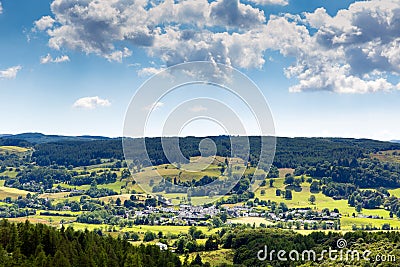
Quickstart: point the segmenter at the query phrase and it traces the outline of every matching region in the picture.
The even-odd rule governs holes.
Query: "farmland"
[[[353,192],[342,192],[350,183],[333,182],[331,173],[326,172],[323,178],[317,170],[331,170],[335,168],[346,168],[355,162],[332,162],[311,166],[293,168],[290,161],[284,165],[286,158],[282,157],[282,168],[273,167],[269,173],[262,169],[256,170],[255,166],[239,158],[230,158],[221,156],[207,157],[192,156],[189,164],[166,163],[150,166],[135,163],[130,169],[123,160],[104,157],[87,160],[91,164],[83,166],[69,164],[65,166],[54,164],[41,166],[26,156],[33,151],[29,148],[2,147],[2,152],[9,165],[2,167],[3,180],[0,180],[0,215],[14,222],[28,221],[50,225],[57,228],[70,226],[77,230],[88,230],[125,239],[135,246],[143,243],[154,244],[162,243],[178,253],[182,261],[192,261],[199,255],[203,260],[217,264],[232,264],[236,251],[225,244],[228,233],[240,229],[273,229],[300,233],[305,236],[315,232],[349,233],[358,230],[374,232],[382,229],[396,231],[400,228],[400,221],[395,209],[400,187],[382,188],[375,186],[378,180],[372,180],[369,187],[351,187]],[[397,150],[369,153],[369,158],[358,159],[358,166],[361,170],[379,168],[384,164],[396,164]],[[227,195],[218,194],[219,182],[224,183],[235,177],[237,183]],[[203,181],[217,181],[211,191],[196,191]],[[173,186],[193,188],[190,193],[177,190]],[[391,166],[392,177],[397,170]],[[36,160],[46,161],[34,154]],[[353,196],[356,203],[349,201]],[[249,188],[257,188],[253,193]],[[69,159],[73,164],[75,159]]]

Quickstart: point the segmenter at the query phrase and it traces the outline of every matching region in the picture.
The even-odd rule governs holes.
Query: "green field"
[[[203,263],[208,262],[213,266],[219,266],[222,264],[232,265],[233,264],[233,260],[234,252],[232,249],[220,249],[216,251],[210,251],[190,253],[189,256],[189,262],[193,260],[196,256],[198,254],[200,255]],[[182,263],[185,259],[185,256],[183,255],[181,256],[180,256]]]
[[[196,197],[191,197],[191,204],[194,205],[201,205],[205,203],[209,203],[217,200],[221,198],[223,196],[215,196],[211,197],[207,196],[194,196]],[[177,205],[179,205],[183,199],[184,201],[185,199],[185,204],[187,201],[187,194],[181,193],[169,193],[165,194],[161,194],[165,197],[170,200],[172,204]]]
[[[400,198],[400,188],[395,189],[389,190],[388,190],[390,194],[398,198]]]
[[[165,234],[169,233],[174,234],[184,233],[188,233],[190,226],[176,226],[172,225],[168,226],[164,226],[154,225],[155,226],[149,225],[138,225],[140,226],[126,227],[122,230],[125,231],[132,231],[140,233],[144,233],[147,231],[151,231],[155,233],[157,233],[161,231]],[[213,229],[209,230],[207,227],[203,226],[197,226],[197,229],[208,235],[211,234],[215,233],[218,229]]]
[[[139,226],[127,227],[121,228],[121,232],[135,232],[141,235],[148,231],[154,232],[156,234],[161,231],[165,235],[169,234],[168,233],[176,235],[182,233],[188,233],[190,226],[163,226],[153,225],[155,226],[149,225],[137,225]],[[106,230],[111,226],[103,224],[88,224],[74,222],[65,225],[70,226],[77,230],[82,230],[87,229],[89,230],[100,229]],[[197,229],[200,230],[207,235],[215,233],[219,229],[213,229],[209,230],[206,226],[198,226]],[[120,229],[119,225],[114,227],[117,229]]]
[[[292,191],[293,197],[291,200],[287,200],[281,196],[276,196],[276,189],[285,190],[284,179],[282,178],[276,178],[274,183],[274,187],[270,189],[269,185],[259,188],[256,192],[256,196],[261,200],[270,200],[278,203],[283,202],[290,208],[299,208],[312,207],[312,208],[320,211],[325,208],[332,210],[337,208],[342,215],[341,221],[342,229],[345,230],[351,230],[353,224],[358,225],[356,226],[367,225],[369,221],[373,225],[379,227],[384,223],[390,223],[393,227],[400,226],[400,222],[397,218],[391,219],[389,215],[389,211],[382,209],[384,208],[376,209],[363,209],[360,214],[369,216],[369,215],[382,217],[384,219],[358,218],[353,218],[351,217],[353,213],[357,214],[354,207],[349,206],[346,200],[335,200],[320,193],[310,193],[310,184],[306,182],[302,183],[302,187],[301,191]],[[315,204],[311,204],[308,200],[311,194],[315,195],[316,199]],[[389,190],[393,195],[400,194],[400,189]],[[261,196],[261,190],[265,190],[265,195]]]
[[[260,226],[261,222],[262,223],[266,225],[270,225],[273,224],[273,223],[269,221],[264,218],[260,217],[244,217],[240,218],[230,219],[229,222],[233,224],[249,224],[253,225],[255,223],[256,226]]]
[[[370,225],[381,228],[383,224],[388,223],[386,224],[390,224],[391,227],[397,228],[396,227],[400,228],[400,220],[396,219],[379,219],[361,218],[355,217],[357,218],[349,217],[342,217],[341,220],[341,226],[342,230],[352,230],[352,225],[354,224],[358,226],[359,228],[362,225],[367,226],[365,225]]]

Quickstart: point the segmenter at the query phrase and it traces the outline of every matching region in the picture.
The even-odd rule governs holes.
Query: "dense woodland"
[[[295,174],[298,175],[308,175],[315,178],[321,179],[326,178],[337,183],[348,183],[353,184],[362,188],[367,188],[371,187],[376,188],[382,186],[394,188],[400,187],[400,165],[398,164],[383,163],[377,160],[372,160],[368,158],[362,159],[351,158],[353,159],[343,158],[345,159],[336,160],[332,162],[328,162],[318,163],[314,166],[307,164],[303,168],[303,166],[297,168]]]
[[[239,228],[227,233],[222,238],[223,242],[222,246],[226,248],[235,248],[234,264],[242,264],[246,266],[398,266],[398,262],[379,262],[374,260],[375,256],[379,254],[387,255],[389,253],[396,256],[396,260],[400,255],[400,233],[396,232],[349,232],[343,235],[339,233],[331,233],[325,234],[321,232],[314,232],[308,235],[303,235],[289,231],[272,230],[268,229],[244,230]],[[337,239],[344,238],[348,245],[346,249],[359,249],[361,253],[366,250],[371,250],[370,261],[363,260],[345,261],[330,261],[326,253],[324,258],[316,262],[304,261],[279,261],[276,256],[276,252],[280,250],[284,250],[288,253],[293,250],[300,252],[307,250],[313,250],[320,255],[322,250],[328,250],[329,248],[337,249]],[[260,261],[254,255],[260,250],[264,250],[264,246],[267,246],[269,252],[275,249],[275,259],[271,261]],[[288,254],[284,257],[289,258]]]
[[[400,144],[363,139],[319,138],[286,138],[278,137],[276,141],[276,149],[274,165],[279,168],[295,168],[301,166],[314,166],[319,163],[339,161],[343,159],[354,159],[366,157],[366,155],[373,152],[396,149],[400,149]],[[69,141],[45,143],[35,145],[35,150],[32,156],[34,161],[41,166],[46,166],[54,164],[66,166],[83,166],[93,164],[99,159],[106,158],[123,159],[122,140],[118,139],[86,141]],[[146,138],[146,150],[149,156],[151,163],[156,165],[169,163],[163,151],[160,138]],[[187,157],[196,156],[200,156],[199,143],[204,138],[192,137],[186,137],[179,140],[179,145],[183,155]],[[230,156],[230,138],[226,136],[219,136],[217,137],[209,137],[215,142],[217,149],[217,155],[224,156]],[[249,137],[250,149],[250,156],[249,161],[254,164],[259,161],[261,137]],[[136,159],[144,166],[148,166],[151,164],[145,161],[143,155],[139,154]],[[143,140],[135,139],[139,142],[143,142]],[[245,137],[235,137],[240,139]]]
[[[156,246],[134,246],[125,240],[113,238],[110,236],[102,236],[95,232],[83,231],[75,231],[71,228],[57,230],[51,227],[41,224],[32,225],[28,222],[15,224],[4,220],[0,222],[0,266],[55,266],[59,267],[76,266],[108,266],[112,267],[123,266],[130,266],[134,267],[147,266],[182,266],[178,256],[169,251],[162,251]]]

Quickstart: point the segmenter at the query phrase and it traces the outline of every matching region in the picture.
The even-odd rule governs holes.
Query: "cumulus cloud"
[[[125,47],[122,51],[115,51],[110,54],[106,55],[105,54],[105,58],[107,58],[107,60],[111,62],[114,61],[118,62],[122,62],[122,59],[128,57],[132,55],[132,53],[129,49]]]
[[[35,23],[37,29],[44,31],[49,35],[49,46],[55,50],[70,49],[89,54],[97,54],[111,61],[121,62],[124,58],[134,56],[131,51],[133,47],[142,49],[149,57],[159,59],[165,67],[184,62],[205,60],[245,69],[260,68],[266,63],[264,56],[266,51],[278,51],[284,56],[295,60],[285,71],[286,76],[299,81],[289,89],[294,92],[325,90],[343,93],[361,93],[396,90],[398,81],[394,84],[388,76],[398,78],[400,74],[400,2],[396,0],[373,0],[356,2],[332,16],[323,8],[319,8],[312,12],[294,15],[290,14],[272,15],[267,19],[260,5],[287,5],[289,0],[218,0],[211,2],[204,0],[127,1],[123,0],[54,0],[51,5],[52,17],[44,16]],[[142,75],[156,73],[156,68],[148,68],[138,72]]]
[[[265,22],[264,12],[253,7],[249,5],[245,5],[241,3],[237,0],[222,0],[214,2],[210,5],[211,12],[210,16],[221,25],[237,27],[246,28]]]
[[[52,27],[55,21],[52,17],[48,16],[43,16],[43,17],[36,21],[35,22],[35,26],[38,30],[42,31]]]
[[[3,12],[3,9],[1,1],[0,3],[0,14],[4,13]]]
[[[75,102],[73,105],[74,108],[90,109],[94,109],[98,107],[107,107],[111,105],[110,101],[106,99],[103,99],[97,96],[93,96],[95,97],[84,97],[77,100]]]
[[[0,70],[0,78],[3,79],[15,79],[18,73],[22,68],[22,67],[18,65],[19,66],[14,66],[4,70]]]
[[[279,49],[282,54],[286,54],[296,58],[296,63],[286,69],[286,76],[299,79],[298,84],[289,89],[295,92],[314,90],[327,90],[342,93],[362,93],[395,90],[397,84],[392,84],[386,76],[390,75],[399,78],[400,72],[399,48],[400,38],[400,22],[398,18],[400,14],[400,2],[395,0],[381,1],[375,1],[357,2],[350,5],[348,9],[341,10],[334,16],[330,16],[324,8],[320,8],[311,13],[304,13],[301,20],[291,20],[287,18],[276,18],[275,22],[281,20],[282,25],[281,30],[285,35],[288,31],[292,31],[292,36],[287,39]],[[305,26],[315,30],[316,34],[312,34]]]
[[[47,56],[41,57],[40,62],[42,63],[40,64],[56,63],[69,62],[70,60],[68,56],[66,55],[61,56],[54,58],[49,54],[45,55]]]
[[[244,4],[237,0],[218,0],[210,3],[206,0],[184,1],[178,1],[168,0],[160,2],[114,0],[110,1],[79,0],[75,1],[65,0],[54,0],[51,5],[53,18],[43,17],[36,22],[36,28],[46,29],[49,39],[49,47],[58,50],[65,48],[100,55],[111,61],[120,61],[124,58],[132,55],[127,48],[134,46],[143,48],[150,57],[157,57],[168,66],[183,62],[199,60],[209,60],[245,68],[256,67],[261,67],[264,62],[262,54],[264,49],[251,38],[261,38],[262,28],[266,20],[263,10]],[[218,34],[209,29],[216,27],[226,29]]]

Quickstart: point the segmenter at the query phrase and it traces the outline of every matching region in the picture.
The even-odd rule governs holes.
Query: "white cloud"
[[[138,71],[138,75],[142,77],[149,76],[157,74],[162,71],[166,69],[165,68],[161,68],[147,67],[148,68],[144,68]]]
[[[111,60],[120,62],[124,57],[131,56],[131,53],[125,53],[126,49],[131,46],[142,47],[150,57],[157,57],[168,66],[184,62],[198,60],[209,60],[245,68],[256,67],[261,67],[264,62],[262,53],[264,50],[259,43],[266,18],[262,10],[242,3],[237,0],[218,0],[210,3],[206,0],[180,1],[167,0],[159,2],[137,1],[114,0],[110,1],[80,0],[75,1],[65,0],[53,0],[51,7],[56,22],[44,17],[37,22],[45,28],[52,23],[52,27],[46,31],[49,36],[49,46],[54,49],[59,50],[66,48],[99,55]],[[213,32],[209,29],[217,27],[226,30],[219,33]]]
[[[249,1],[259,5],[278,5],[285,6],[289,4],[289,0],[249,0]]]
[[[0,70],[0,78],[3,79],[15,79],[18,73],[22,68],[22,67],[18,65],[19,66],[14,66],[4,70]]]
[[[251,6],[240,3],[239,0],[220,0],[215,2],[211,3],[210,8],[210,17],[214,20],[219,24],[224,26],[235,27],[248,28],[262,23],[266,20],[264,12]]]
[[[390,75],[398,80],[400,73],[400,59],[399,55],[400,33],[400,21],[396,18],[400,17],[400,2],[395,0],[380,1],[379,0],[352,3],[348,9],[341,10],[334,16],[330,16],[324,8],[320,8],[311,13],[304,13],[301,19],[294,19],[290,16],[276,17],[267,22],[271,27],[269,34],[277,27],[282,34],[273,33],[271,38],[282,55],[295,57],[295,63],[286,69],[286,75],[297,79],[299,83],[289,89],[294,92],[324,90],[342,93],[366,93],[371,92],[397,90],[396,84],[391,82],[386,76]],[[313,34],[305,26],[312,28],[317,33]]]
[[[52,17],[48,16],[43,16],[42,18],[37,21],[35,21],[35,25],[38,30],[42,31],[52,27],[55,21]]]
[[[195,113],[196,113],[204,111],[207,111],[208,109],[208,108],[201,105],[197,105],[192,107],[188,110]]]
[[[0,14],[4,13],[3,12],[3,9],[1,1],[0,3]]]
[[[164,106],[164,103],[160,102],[156,102],[156,103],[151,104],[143,108],[145,109],[143,110],[152,111],[150,110],[155,111],[159,109]]]
[[[96,96],[92,97],[84,97],[77,100],[73,105],[74,108],[90,109],[94,109],[98,107],[107,107],[111,105],[110,101],[106,99],[101,99],[100,97]]]
[[[206,0],[176,1],[172,0],[154,1],[139,0],[135,1],[115,0],[104,1],[90,0],[54,0],[51,5],[52,17],[46,16],[36,22],[36,28],[45,31],[49,36],[49,46],[57,50],[70,49],[89,54],[97,54],[111,61],[121,62],[126,57],[132,57],[132,47],[140,47],[150,58],[157,58],[165,67],[184,62],[205,60],[246,69],[262,67],[265,63],[264,55],[266,51],[279,51],[284,57],[294,58],[294,63],[284,70],[287,76],[299,82],[289,89],[294,92],[322,90],[327,90],[342,93],[362,93],[397,89],[397,83],[393,84],[387,76],[400,77],[400,19],[400,0],[375,0],[354,2],[347,9],[339,10],[335,16],[329,15],[324,8],[319,8],[312,12],[296,15],[288,14],[272,15],[267,19],[259,5],[287,5],[289,0],[251,0],[247,1],[231,0],[217,0],[210,3]],[[137,73],[142,75],[155,73],[157,68],[145,68]]]
[[[45,55],[47,56],[41,57],[40,62],[42,63],[40,64],[56,63],[69,62],[70,60],[68,56],[67,55],[59,56],[61,57],[51,58],[53,57],[49,54]]]
[[[133,54],[132,53],[129,49],[125,47],[122,51],[115,51],[108,55],[104,55],[107,60],[111,62],[114,61],[118,62],[122,62],[122,59],[128,57],[129,57]]]

